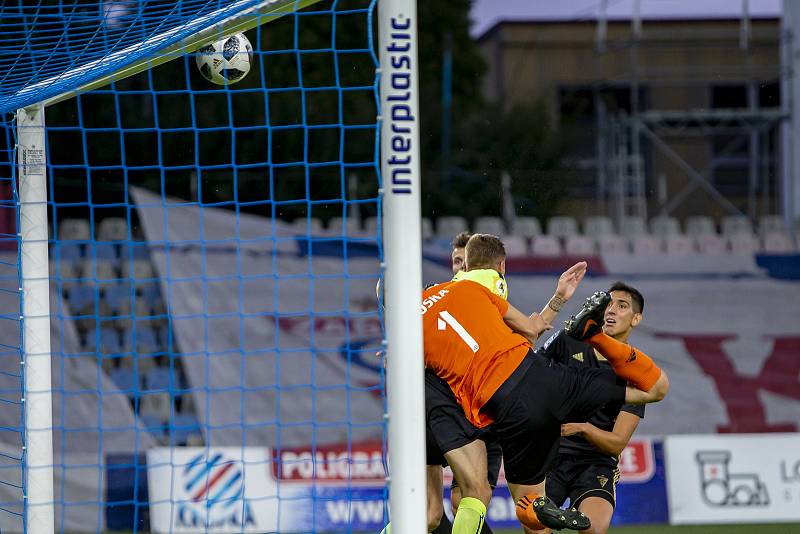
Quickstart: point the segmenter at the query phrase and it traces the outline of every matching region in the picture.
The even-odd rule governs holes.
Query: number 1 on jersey
[[[447,311],[444,310],[438,313],[438,329],[444,331],[448,324],[475,354],[479,349],[479,345],[476,341],[458,321]]]

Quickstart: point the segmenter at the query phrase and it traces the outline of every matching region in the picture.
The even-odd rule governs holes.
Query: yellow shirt
[[[473,281],[487,288],[494,294],[507,300],[508,296],[508,287],[507,283],[502,275],[493,269],[477,269],[466,272],[461,270],[453,277],[452,281],[469,280]]]

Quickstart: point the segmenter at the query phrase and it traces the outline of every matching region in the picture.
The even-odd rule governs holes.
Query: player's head
[[[488,234],[474,234],[468,241],[465,248],[465,262],[467,271],[479,269],[492,269],[503,275],[505,274],[505,265],[506,253],[503,242],[496,236]]]
[[[465,231],[456,235],[451,242],[452,253],[451,254],[451,261],[452,271],[454,275],[458,272],[465,269],[465,248],[467,243],[472,235],[470,232]]]
[[[644,305],[644,297],[638,290],[622,282],[616,282],[607,290],[611,296],[611,300],[605,311],[603,331],[608,335],[622,341],[626,340],[632,330],[641,322]]]

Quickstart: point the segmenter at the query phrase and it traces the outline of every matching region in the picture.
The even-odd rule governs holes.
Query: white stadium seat
[[[510,230],[512,235],[528,238],[534,237],[542,234],[542,229],[539,220],[534,217],[517,217],[512,222]]]
[[[84,219],[66,219],[58,223],[58,238],[63,241],[66,240],[72,240],[87,241],[91,239],[91,230],[88,221]]]
[[[636,255],[655,255],[661,253],[661,244],[658,238],[648,235],[640,235],[630,238],[630,242],[632,253]]]
[[[694,216],[686,218],[686,234],[693,236],[706,235],[710,234],[714,235],[717,233],[715,225],[712,219],[706,216]]]
[[[468,231],[468,226],[466,221],[463,217],[457,216],[442,216],[437,219],[436,226],[436,236],[437,238],[450,240],[458,234],[464,231]]]
[[[534,256],[554,257],[561,255],[561,246],[557,237],[549,235],[545,236],[539,236],[532,239],[531,252]]]
[[[356,217],[348,217],[344,219],[341,217],[333,217],[328,221],[327,232],[328,234],[337,235],[342,235],[344,226],[344,236],[357,236],[362,234],[360,222]]]
[[[722,220],[722,234],[727,237],[739,234],[752,234],[753,232],[752,226],[750,221],[746,216],[736,215],[731,216],[725,216]]]
[[[421,231],[423,240],[428,240],[434,237],[433,225],[430,219],[426,217],[422,217],[421,222]]]
[[[783,231],[766,233],[763,238],[763,248],[764,252],[773,253],[790,253],[795,251],[795,245],[791,236]]]
[[[694,236],[697,251],[700,253],[707,255],[720,255],[725,253],[727,249],[725,239],[714,233],[705,233]]]
[[[783,217],[779,215],[764,215],[759,220],[758,231],[760,236],[764,237],[769,234],[774,233],[785,233],[787,229],[786,228],[785,222]]]
[[[688,255],[693,253],[695,249],[694,247],[694,243],[691,237],[683,235],[668,235],[663,238],[664,242],[664,251],[670,255]]]
[[[510,257],[520,257],[528,255],[528,250],[525,238],[517,236],[504,236],[503,241],[507,256]]]
[[[620,234],[627,237],[632,237],[648,233],[647,232],[647,226],[645,220],[641,217],[627,216],[629,217],[623,217],[620,223]]]
[[[668,216],[658,216],[650,220],[650,233],[656,236],[662,237],[679,234],[681,233],[679,224],[676,218]]]
[[[755,236],[745,233],[739,232],[727,238],[729,249],[733,254],[742,254],[744,255],[753,254],[759,250],[759,243]]]
[[[595,245],[591,238],[581,235],[577,235],[573,236],[569,236],[565,238],[565,254],[577,256],[591,255],[595,254]]]
[[[368,235],[373,236],[377,235],[378,231],[378,218],[374,216],[370,216],[372,217],[367,217],[364,221],[364,233]]]
[[[305,217],[300,217],[293,220],[291,224],[293,228],[303,233],[318,234],[322,233],[324,231],[322,222],[319,218],[313,217],[309,218]]]
[[[612,220],[606,216],[591,216],[585,218],[583,222],[583,230],[585,235],[592,237],[614,234],[614,228]]]
[[[551,236],[560,237],[579,234],[577,222],[573,217],[563,216],[556,216],[549,219],[547,223],[547,234]]]
[[[506,234],[505,226],[502,220],[499,217],[487,216],[476,218],[474,226],[474,233],[491,234],[491,235],[502,236]]]
[[[599,254],[607,253],[608,254],[625,254],[630,253],[627,240],[617,235],[602,235],[595,238],[595,243],[596,249]]]
[[[118,217],[108,217],[100,222],[97,232],[97,241],[124,241],[128,240],[128,225],[126,219]]]

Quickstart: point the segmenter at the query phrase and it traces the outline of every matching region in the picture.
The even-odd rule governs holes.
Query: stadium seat
[[[436,226],[436,238],[451,240],[456,235],[464,231],[468,231],[468,226],[466,221],[463,217],[457,216],[442,216],[437,219]]]
[[[132,289],[129,283],[115,283],[104,287],[102,293],[102,297],[106,307],[111,314],[117,316],[130,314],[131,306]]]
[[[123,259],[121,263],[121,278],[126,279],[144,280],[155,278],[155,272],[149,259],[145,260],[135,259],[132,261]]]
[[[694,236],[694,239],[698,252],[705,255],[719,255],[724,254],[727,250],[726,244],[724,239],[715,233],[705,233]]]
[[[320,234],[324,232],[322,221],[315,217],[300,217],[293,220],[291,224],[293,228],[301,233]]]
[[[169,393],[148,393],[140,396],[140,414],[157,417],[162,421],[166,421],[169,419],[171,410],[171,399]]]
[[[89,241],[91,238],[91,229],[88,221],[84,219],[63,219],[58,225],[58,238],[62,241]]]
[[[201,427],[196,415],[191,413],[182,412],[175,414],[169,425],[168,430],[171,444],[176,445],[183,446],[187,445],[192,436],[201,436]]]
[[[562,252],[560,243],[558,237],[550,235],[541,235],[533,238],[531,242],[531,252],[533,256],[553,257],[561,255]]]
[[[97,230],[97,241],[126,241],[129,239],[128,234],[128,225],[126,219],[118,217],[108,217],[101,221]]]
[[[790,235],[783,231],[778,231],[776,232],[770,232],[763,236],[763,251],[769,253],[781,254],[782,253],[791,253],[796,251],[794,241]]]
[[[526,239],[519,236],[504,236],[503,241],[507,256],[510,257],[523,257],[528,255],[528,249]]]
[[[734,254],[750,255],[756,253],[760,248],[758,240],[753,235],[741,232],[730,235],[727,239],[729,250]]]
[[[579,234],[577,222],[573,217],[563,216],[556,216],[550,218],[547,223],[547,233],[549,236],[560,237]]]
[[[94,314],[95,291],[95,287],[81,284],[70,288],[67,298],[70,310],[72,315],[83,315]]]
[[[530,238],[543,234],[539,220],[534,217],[517,217],[512,221],[510,230],[512,235],[526,238]]]
[[[592,239],[583,235],[575,235],[573,236],[569,236],[565,238],[565,252],[569,255],[580,256],[591,255],[596,254],[595,245]]]
[[[129,396],[133,396],[139,389],[137,381],[137,376],[133,368],[127,365],[123,365],[112,370],[108,375],[120,391],[126,392]]]
[[[614,234],[614,229],[612,220],[606,216],[591,216],[585,218],[583,222],[583,230],[585,235],[592,237]]]
[[[627,254],[630,252],[627,240],[617,235],[602,235],[595,238],[595,248],[599,254]]]
[[[647,234],[647,226],[645,220],[641,217],[628,216],[630,217],[623,217],[620,223],[620,235],[627,237],[632,237]]]
[[[362,236],[362,231],[360,221],[354,217],[348,217],[344,219],[341,217],[332,217],[328,222],[327,233],[333,235],[342,235],[343,229],[344,227],[344,236]]]
[[[499,217],[485,216],[476,218],[474,225],[474,233],[491,234],[491,235],[502,236],[506,234],[505,224],[503,222]]]
[[[367,217],[364,221],[364,234],[369,236],[373,236],[377,235],[378,231],[378,217],[373,216]]]
[[[433,225],[430,219],[426,217],[422,217],[421,222],[421,231],[423,240],[431,240],[434,236]]]
[[[722,236],[729,237],[738,234],[752,235],[753,231],[750,220],[746,216],[736,215],[731,216],[725,216],[722,220]]]
[[[664,242],[664,251],[670,255],[691,255],[694,251],[694,242],[689,236],[681,235],[668,235],[663,238]]]
[[[661,253],[661,243],[659,239],[653,236],[642,234],[644,235],[637,235],[630,238],[630,247],[633,254],[638,255],[656,255]]]
[[[158,281],[148,281],[136,284],[136,309],[140,311],[147,310],[146,315],[159,315],[166,312],[164,301],[161,296],[160,287]],[[137,315],[140,315],[137,311]]]
[[[765,237],[769,234],[782,233],[786,233],[787,231],[786,225],[783,217],[779,215],[764,215],[759,220],[758,231],[760,236]]]
[[[144,376],[144,389],[151,391],[154,390],[170,390],[170,378],[171,374],[169,368],[159,366],[151,367]],[[144,358],[148,360],[152,358]]]
[[[66,242],[58,242],[53,248],[53,252],[51,252],[51,259],[53,262],[51,268],[51,275],[59,277],[62,282],[67,281],[74,281],[82,276],[83,268],[83,260],[80,245]]]
[[[680,226],[676,218],[668,216],[657,216],[650,220],[650,233],[655,236],[663,237],[680,234]]]
[[[155,415],[148,413],[140,413],[138,417],[143,429],[159,439],[163,437],[165,429],[164,419],[159,415]]]
[[[140,322],[137,326],[135,337],[133,329],[125,331],[123,335],[126,339],[124,344],[128,347],[131,347],[132,351],[140,355],[144,355],[153,354],[159,352],[160,347],[154,330]]]
[[[88,279],[100,281],[110,281],[118,279],[119,277],[117,270],[118,265],[116,261],[100,258],[87,257],[85,261],[83,269],[83,277]]]
[[[100,344],[98,348],[100,353],[104,357],[117,357],[121,355],[122,349],[120,337],[118,333],[114,328],[102,327],[99,332],[100,336]]]
[[[710,217],[704,216],[691,216],[686,219],[686,234],[691,236],[710,235],[716,235],[717,231],[714,222]]]

